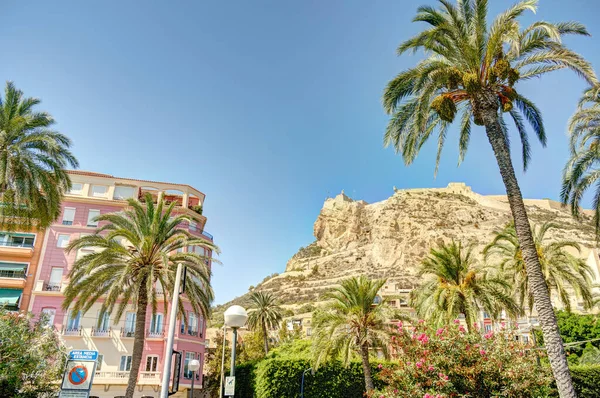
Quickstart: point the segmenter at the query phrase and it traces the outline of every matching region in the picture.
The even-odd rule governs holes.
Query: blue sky
[[[5,2],[0,20],[0,80],[11,80],[28,95],[42,98],[42,108],[55,115],[58,129],[71,137],[82,169],[128,177],[188,183],[206,193],[205,214],[209,220],[206,227],[222,250],[222,266],[215,266],[213,278],[217,304],[241,294],[272,272],[282,272],[288,259],[301,247],[313,242],[312,226],[325,198],[344,190],[350,196],[372,202],[382,200],[392,194],[392,187],[439,187],[453,181],[463,181],[482,194],[501,194],[504,188],[482,128],[475,130],[465,162],[457,169],[456,130],[449,136],[438,176],[433,176],[435,148],[428,144],[413,165],[407,168],[392,150],[382,148],[382,136],[387,120],[381,106],[381,93],[389,78],[418,61],[420,55],[395,56],[395,47],[422,27],[410,21],[418,4],[434,4],[433,0],[357,1],[240,1],[220,2],[106,1],[98,2],[66,1]],[[533,144],[533,161],[526,175],[518,174],[525,197],[558,198],[561,171],[567,157],[565,125],[585,84],[571,73],[562,71],[520,87],[542,109],[549,138],[547,149]],[[538,15],[528,14],[524,20],[577,20],[586,24],[594,38],[568,38],[567,43],[597,66],[600,62],[599,3],[593,0],[580,0],[573,2],[542,0]],[[493,13],[509,2],[494,1]]]

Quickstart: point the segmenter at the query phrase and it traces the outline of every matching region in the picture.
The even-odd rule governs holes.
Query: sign
[[[234,396],[235,392],[235,376],[227,376],[225,382],[225,396]]]
[[[70,352],[62,382],[59,398],[88,398],[92,385],[96,367],[98,355],[98,351],[75,350]]]
[[[74,350],[69,353],[69,358],[70,360],[91,361],[96,361],[98,357],[98,351],[84,350]]]

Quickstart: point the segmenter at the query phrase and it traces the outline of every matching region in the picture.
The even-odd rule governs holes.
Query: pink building
[[[73,349],[92,349],[100,353],[91,396],[102,398],[111,398],[124,395],[131,365],[135,319],[135,309],[131,307],[118,322],[110,315],[100,315],[100,302],[84,314],[62,309],[63,292],[68,282],[68,274],[76,258],[87,254],[84,249],[76,253],[67,254],[64,249],[69,242],[83,235],[92,233],[97,226],[93,219],[100,214],[119,211],[125,207],[127,198],[141,198],[149,191],[154,198],[163,197],[168,201],[177,203],[176,211],[190,216],[194,221],[185,226],[191,234],[212,241],[212,236],[203,230],[207,219],[201,214],[205,197],[203,193],[187,185],[156,182],[114,177],[109,175],[80,171],[70,171],[70,175],[73,182],[73,188],[66,196],[61,217],[45,233],[29,306],[29,310],[36,314],[46,313],[53,325],[61,334],[67,346]],[[164,306],[160,303],[156,315],[148,308],[146,339],[135,397],[159,397],[169,314],[164,312]],[[194,314],[184,295],[183,302],[188,314],[188,325],[183,324],[182,319],[177,321],[174,350],[182,352],[180,387],[178,396],[187,396],[192,376],[187,367],[189,360],[196,359],[204,363],[206,322],[200,314]],[[195,388],[202,387],[202,368],[196,373]],[[191,246],[188,250],[204,253],[204,248]],[[102,317],[98,328],[98,317]]]

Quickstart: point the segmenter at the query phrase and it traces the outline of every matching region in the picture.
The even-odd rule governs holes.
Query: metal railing
[[[141,380],[160,380],[161,373],[160,372],[152,371],[143,371],[139,373],[139,375]]]
[[[45,291],[54,291],[58,292],[61,291],[61,284],[59,283],[51,283],[49,282],[44,284],[43,289]]]
[[[132,338],[134,337],[136,331],[128,329],[124,328],[121,328],[120,335],[121,337]]]
[[[147,337],[152,338],[163,338],[165,333],[164,330],[157,331],[153,331],[149,329],[148,328],[146,335]]]
[[[129,371],[97,371],[95,374],[95,378],[104,379],[128,379],[129,377]]]
[[[203,230],[201,233],[212,241],[214,239],[212,234],[208,233],[207,231]]]
[[[104,329],[100,329],[92,328],[91,331],[91,335],[97,337],[111,337],[112,335],[112,329],[110,328]]]
[[[21,279],[25,279],[25,271],[7,270],[1,270],[0,268],[0,278],[8,278]]]
[[[80,336],[82,331],[81,327],[76,327],[78,328],[63,328],[62,333],[65,336]]]

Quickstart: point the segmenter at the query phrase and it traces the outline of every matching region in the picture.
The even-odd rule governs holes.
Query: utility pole
[[[160,398],[168,398],[169,392],[169,384],[171,373],[172,360],[176,319],[177,315],[179,294],[183,267],[181,263],[178,263],[177,267],[175,283],[172,299],[169,322],[169,325],[166,348],[165,346],[164,363],[162,377],[161,393]]]

